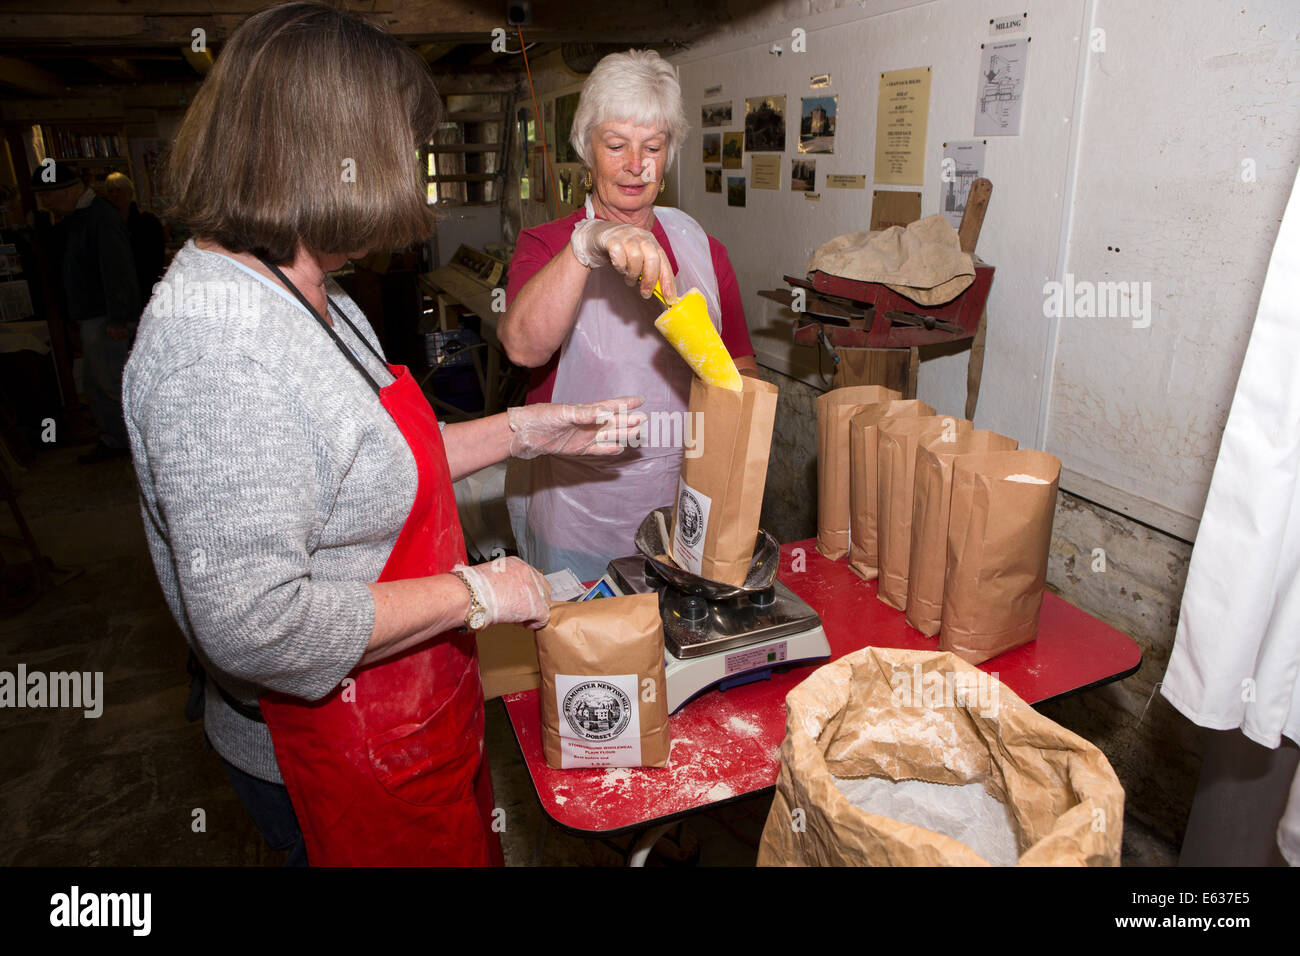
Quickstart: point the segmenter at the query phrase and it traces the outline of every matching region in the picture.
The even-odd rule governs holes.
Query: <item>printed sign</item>
[[[560,727],[562,767],[566,769],[586,767],[639,766],[641,762],[641,739],[639,721],[637,675],[579,676],[556,674],[555,685]]]

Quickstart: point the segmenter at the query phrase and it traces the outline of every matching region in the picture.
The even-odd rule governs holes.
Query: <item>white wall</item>
[[[1090,54],[1067,271],[1080,280],[1149,282],[1155,307],[1147,329],[1122,319],[1061,319],[1045,446],[1064,461],[1064,486],[1187,538],[1192,537],[1202,509],[1273,244],[1300,158],[1300,50],[1300,5],[1293,0],[1221,2],[1098,0],[1094,24],[1105,30],[1106,52]],[[1243,161],[1255,163],[1255,182],[1242,181]]]
[[[778,93],[787,96],[787,145],[781,170],[785,187],[777,192],[749,189],[746,209],[728,208],[725,194],[704,193],[700,129],[694,127],[678,164],[680,205],[727,245],[738,276],[760,361],[803,378],[815,353],[789,345],[789,325],[780,306],[756,295],[758,289],[781,287],[783,271],[801,275],[814,248],[837,235],[869,228],[878,86],[881,71],[931,66],[929,122],[925,150],[927,181],[922,190],[922,215],[939,212],[939,169],[945,140],[972,139],[981,42],[988,40],[988,18],[1012,11],[961,0],[941,0],[869,16],[857,7],[795,19],[733,49],[699,49],[678,57],[689,120],[698,125],[704,87],[721,82],[733,102],[734,129],[743,128],[744,97]],[[986,174],[995,187],[977,253],[997,268],[989,305],[988,347],[976,422],[1034,446],[1050,331],[1041,314],[1041,284],[1055,270],[1061,227],[1083,0],[1064,0],[1031,9],[1031,47],[1022,135],[989,139]],[[787,188],[791,158],[797,155],[798,112],[802,96],[838,93],[835,155],[817,157],[818,204]],[[939,409],[960,414],[965,406],[966,352],[922,361],[917,395]],[[860,191],[824,189],[826,173],[866,174],[868,189]],[[807,53],[791,53],[790,30],[797,26],[807,30]],[[830,71],[831,89],[809,91],[810,76]],[[772,41],[781,42],[786,51],[779,57],[767,53]]]
[[[780,287],[782,272],[801,273],[814,247],[837,235],[868,227],[879,72],[929,65],[933,67],[922,215],[938,212],[938,174],[944,140],[972,138],[978,59],[991,17],[1028,10],[1031,43],[1021,136],[988,138],[986,174],[995,187],[977,252],[997,269],[989,304],[988,348],[976,422],[1057,454],[1066,466],[1061,486],[1183,537],[1194,536],[1274,237],[1300,154],[1300,100],[1286,86],[1300,79],[1296,38],[1300,7],[1294,0],[1229,3],[1219,0],[1056,0],[1014,8],[966,0],[873,0],[814,15],[806,2],[781,21],[769,19],[747,35],[722,36],[677,57],[690,120],[698,125],[704,87],[722,82],[739,130],[746,96],[786,94],[789,113],[782,179],[789,175],[799,103],[813,74],[830,71],[839,98],[836,155],[816,158],[820,204],[794,193],[749,189],[747,209],[727,208],[725,195],[704,193],[700,129],[693,128],[678,165],[680,205],[727,245],[736,269],[761,362],[815,382],[813,351],[792,348],[782,308],[756,295],[758,289]],[[1050,319],[1043,315],[1043,284],[1068,272],[1081,280],[1150,282],[1156,306],[1150,329],[1134,329],[1129,319]],[[918,396],[943,410],[960,412],[964,404],[966,353],[922,361]],[[825,190],[826,172],[867,174],[867,192]],[[807,29],[808,53],[790,53],[790,29]],[[1241,182],[1241,159],[1255,159],[1257,181]],[[1093,27],[1105,30],[1105,52],[1088,48]],[[780,58],[766,52],[773,41],[787,50]]]

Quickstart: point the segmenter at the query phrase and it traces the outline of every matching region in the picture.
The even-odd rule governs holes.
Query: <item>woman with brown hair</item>
[[[643,418],[614,410],[638,400],[530,407],[442,429],[407,369],[386,363],[370,324],[327,274],[366,250],[402,248],[432,232],[415,146],[431,138],[442,109],[426,66],[397,40],[358,16],[314,3],[291,3],[257,13],[233,33],[184,119],[171,154],[169,184],[179,216],[197,236],[178,253],[145,312],[124,383],[124,403],[150,549],[168,605],[206,671],[205,732],[267,840],[291,850],[291,861],[318,865],[501,863],[484,743],[483,704],[473,632],[497,621],[540,627],[548,617],[549,588],[538,572],[514,557],[468,568],[451,481],[508,456],[603,455],[619,453]]]

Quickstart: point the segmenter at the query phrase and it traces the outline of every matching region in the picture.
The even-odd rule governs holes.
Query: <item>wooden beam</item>
[[[53,74],[28,62],[10,56],[0,56],[0,83],[17,88],[25,93],[51,97],[61,97],[66,91],[66,85]]]
[[[138,82],[144,79],[142,71],[129,60],[122,57],[90,57],[86,59],[98,69],[116,79]]]

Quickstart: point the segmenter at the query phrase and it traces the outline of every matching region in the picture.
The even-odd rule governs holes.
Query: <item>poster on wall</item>
[[[721,159],[721,134],[715,133],[707,133],[703,135],[703,163],[719,163]]]
[[[721,102],[704,104],[701,109],[702,117],[701,126],[705,128],[723,127],[732,125],[732,101]]]
[[[721,168],[715,167],[705,169],[705,191],[709,193],[721,193],[722,189],[722,173]]]
[[[744,138],[744,150],[751,152],[783,152],[785,148],[785,134],[786,96],[773,96],[746,98],[746,109]]]
[[[760,189],[778,190],[780,185],[781,155],[752,155],[751,160],[751,173],[750,180],[753,188]]]
[[[728,206],[742,207],[746,206],[746,178],[742,176],[740,177],[727,177],[727,202]]]
[[[555,99],[555,127],[556,131],[555,150],[557,163],[580,163],[580,160],[570,141],[571,131],[580,96],[578,92],[560,96]]]
[[[974,129],[975,136],[1014,136],[1020,133],[1021,113],[1024,91],[1029,37],[982,44],[981,61]]]
[[[806,97],[802,98],[800,134],[798,148],[801,153],[816,154],[832,154],[834,150],[834,142],[836,126],[837,96],[826,96]]]
[[[794,191],[805,192],[813,192],[815,187],[815,177],[816,161],[809,159],[793,159],[792,164],[790,189]]]
[[[877,114],[874,179],[876,183],[891,185],[922,185],[924,181],[924,159],[931,75],[929,66],[881,73]]]
[[[964,213],[971,183],[983,174],[986,142],[980,140],[943,143],[943,159],[940,174],[940,211],[955,228],[959,227]]]
[[[742,169],[743,157],[743,134],[739,132],[728,132],[723,134],[722,159],[722,169]]]

